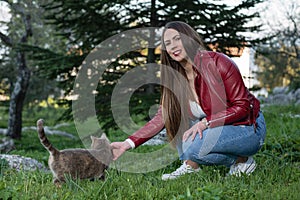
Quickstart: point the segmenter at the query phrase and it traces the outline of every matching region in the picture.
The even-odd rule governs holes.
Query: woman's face
[[[167,29],[164,34],[164,41],[163,41],[166,48],[167,53],[171,56],[172,59],[176,61],[181,62],[186,59],[187,55],[182,43],[181,37],[178,31],[174,30],[176,29]]]

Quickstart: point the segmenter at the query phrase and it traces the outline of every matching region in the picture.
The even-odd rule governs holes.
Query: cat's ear
[[[91,135],[90,137],[93,142],[96,138],[95,137]]]
[[[110,144],[110,141],[104,132],[103,134],[102,134],[100,139],[103,139],[109,142]]]
[[[105,133],[102,133],[101,137],[99,138],[104,139],[108,139]]]

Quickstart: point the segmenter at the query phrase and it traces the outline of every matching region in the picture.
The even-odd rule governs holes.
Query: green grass
[[[74,181],[70,180],[60,188],[55,187],[52,182],[52,175],[47,173],[37,171],[33,172],[17,172],[7,168],[6,162],[0,162],[0,199],[119,199],[172,199],[176,200],[183,199],[300,199],[300,178],[300,118],[292,118],[290,114],[299,114],[300,107],[292,106],[269,106],[263,108],[267,126],[267,134],[266,143],[260,152],[254,156],[258,164],[256,171],[251,176],[235,177],[227,177],[228,168],[220,166],[211,167],[203,166],[201,172],[191,175],[187,175],[175,180],[169,181],[162,181],[160,176],[164,173],[169,172],[175,169],[181,164],[177,161],[164,168],[153,172],[145,173],[128,173],[116,170],[113,165],[108,171],[106,181],[97,181],[91,182],[87,180],[78,180]],[[35,131],[28,131],[23,133],[22,140],[16,142],[16,149],[9,154],[18,154],[34,158],[46,164],[48,156],[48,153],[40,144]],[[52,136],[48,137],[54,145],[60,149],[65,148],[82,147],[80,139],[71,139],[59,136]],[[152,147],[142,146],[132,151],[138,153],[155,151],[163,146],[158,146]],[[60,128],[62,130],[76,134],[75,128],[72,123],[70,126]],[[120,140],[120,133],[109,132],[109,137],[113,140]],[[35,123],[36,117],[31,117],[27,121],[33,121],[32,127]],[[117,139],[112,136],[118,135]]]

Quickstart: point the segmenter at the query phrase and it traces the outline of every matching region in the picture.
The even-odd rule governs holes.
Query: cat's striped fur
[[[99,178],[103,180],[105,179],[105,171],[108,167],[112,159],[112,153],[109,140],[107,138],[104,133],[100,138],[98,138],[91,136],[92,142],[92,149],[71,149],[59,150],[54,147],[50,142],[46,136],[43,125],[43,120],[41,119],[37,121],[37,129],[38,135],[40,139],[41,144],[48,150],[50,154],[48,162],[49,167],[51,170],[54,178],[53,182],[58,185],[62,182],[65,182],[67,176],[73,179],[79,178],[82,179],[92,179]]]

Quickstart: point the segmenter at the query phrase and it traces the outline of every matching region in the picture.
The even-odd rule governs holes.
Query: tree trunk
[[[10,102],[9,113],[8,128],[7,135],[15,139],[20,139],[21,137],[22,125],[22,111],[24,102],[29,84],[30,78],[30,71],[27,66],[26,64],[25,55],[23,52],[19,52],[17,57],[18,69],[18,74],[16,82],[14,86],[14,89],[11,95]]]
[[[153,64],[155,64],[155,31],[154,29],[156,25],[155,21],[156,15],[156,7],[155,9],[156,4],[156,0],[151,0],[151,14],[150,21],[151,27],[150,32],[149,47],[151,48],[148,48],[147,63],[149,64],[150,70],[148,70],[149,75],[148,76],[148,77],[152,77],[155,72],[155,67],[150,66]],[[146,87],[146,93],[149,94],[153,94],[154,92],[154,86],[155,85],[151,84]]]
[[[29,84],[30,78],[30,71],[28,67],[27,68],[25,53],[21,50],[17,50],[17,63],[18,73],[16,81],[14,85],[14,88],[11,94],[10,99],[9,114],[7,135],[15,139],[21,139],[22,123],[22,111],[24,102]],[[13,48],[23,44],[26,44],[28,40],[32,35],[31,17],[29,13],[25,13],[25,9],[18,4],[10,2],[11,9],[14,9],[17,13],[21,15],[25,27],[25,31],[18,44],[14,42],[10,37],[0,32],[0,39],[8,46]]]

